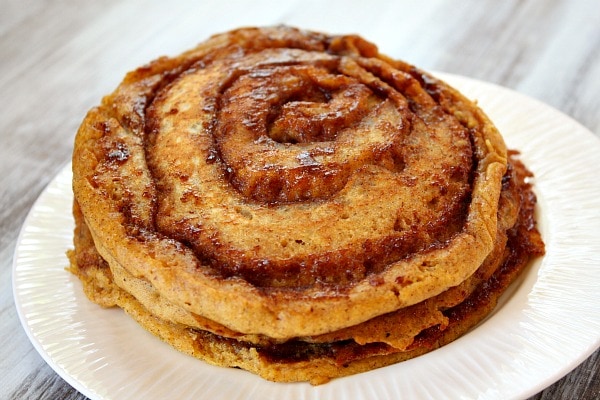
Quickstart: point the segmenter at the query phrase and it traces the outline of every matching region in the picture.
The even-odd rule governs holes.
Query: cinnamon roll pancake
[[[308,381],[315,384],[415,357],[457,338],[490,313],[506,288],[526,266],[530,258],[545,252],[534,218],[535,199],[525,166],[506,147],[500,134],[482,110],[452,87],[410,64],[381,55],[375,45],[355,35],[336,36],[284,27],[240,29],[214,36],[178,57],[162,57],[127,74],[117,89],[87,114],[76,136],[73,157],[74,212],[76,227],[70,270],[81,279],[85,293],[93,301],[105,307],[120,306],[148,330],[181,351],[217,365],[243,368],[275,381]]]

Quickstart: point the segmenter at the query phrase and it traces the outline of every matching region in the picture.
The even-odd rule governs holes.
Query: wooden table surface
[[[449,72],[499,84],[538,99],[574,118],[600,137],[600,0],[424,1],[253,1],[106,1],[80,2],[72,0],[0,0],[0,293],[0,399],[79,399],[84,397],[59,377],[44,361],[32,346],[19,322],[11,285],[12,260],[19,230],[30,208],[43,189],[70,159],[75,132],[86,111],[114,88],[126,72],[161,55],[174,55],[215,33],[241,26],[287,24],[334,33],[358,33],[378,44],[383,52],[430,70]],[[532,399],[600,399],[600,364],[597,350],[583,364]]]

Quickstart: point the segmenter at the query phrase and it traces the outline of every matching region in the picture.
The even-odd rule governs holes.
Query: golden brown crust
[[[449,86],[408,65],[379,54],[375,46],[355,36],[332,36],[281,27],[239,30],[217,36],[176,58],[162,58],[127,75],[122,84],[83,120],[76,139],[73,159],[74,193],[101,256],[111,265],[151,284],[167,301],[237,332],[283,340],[298,336],[313,336],[341,329],[425,300],[461,283],[478,268],[495,244],[500,183],[506,168],[506,151],[501,137],[482,111]],[[346,106],[353,111],[342,118],[335,112]],[[320,125],[315,122],[324,114],[329,116]]]

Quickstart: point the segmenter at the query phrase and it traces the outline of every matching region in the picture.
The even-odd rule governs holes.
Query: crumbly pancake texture
[[[534,225],[534,197],[525,167],[507,152],[503,139],[487,116],[473,103],[450,86],[411,65],[379,54],[376,46],[355,35],[335,36],[283,27],[241,29],[214,36],[178,57],[161,58],[128,74],[117,89],[87,114],[76,136],[73,157],[75,236],[70,270],[81,279],[86,296],[103,307],[120,306],[147,329],[179,350],[217,365],[241,367],[274,381],[309,381],[314,384],[394,363],[430,351],[462,334],[492,311],[497,299],[533,256],[543,254],[543,243]]]

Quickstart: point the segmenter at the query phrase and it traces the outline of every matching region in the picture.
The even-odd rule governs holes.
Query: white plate
[[[547,255],[535,262],[487,320],[458,340],[438,350],[406,362],[313,387],[307,384],[280,384],[268,382],[244,371],[214,367],[179,353],[149,334],[118,309],[102,309],[85,298],[78,280],[65,270],[68,263],[64,253],[71,245],[72,232],[70,166],[66,167],[53,181],[36,202],[22,229],[14,258],[13,285],[16,306],[24,328],[35,347],[53,369],[74,387],[92,399],[186,399],[351,399],[394,398],[398,399],[449,398],[507,399],[528,397],[548,386],[574,368],[600,346],[600,188],[597,171],[600,141],[579,124],[548,106],[503,88],[461,77],[439,74],[479,103],[496,123],[510,147],[522,150],[524,162],[536,173],[535,184],[541,211],[540,227],[547,246]]]

